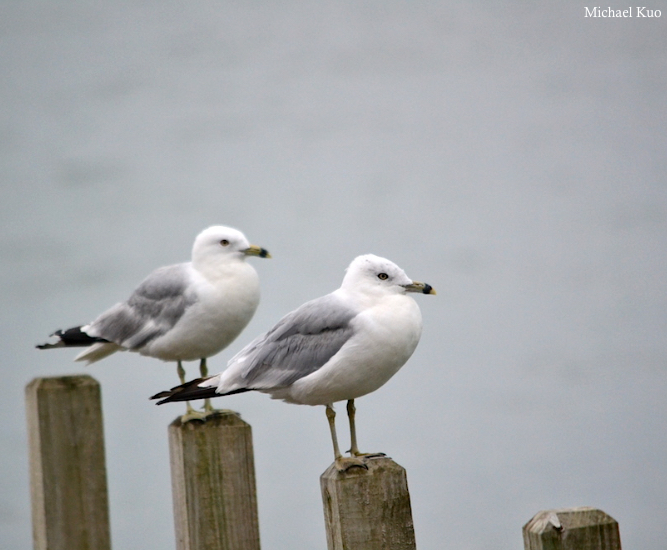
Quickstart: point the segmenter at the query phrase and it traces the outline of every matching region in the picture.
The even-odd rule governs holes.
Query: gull
[[[249,243],[243,233],[231,227],[212,226],[201,232],[194,241],[191,261],[158,268],[142,281],[127,301],[116,304],[87,325],[57,331],[51,335],[56,340],[36,347],[42,349],[66,347],[88,347],[74,359],[92,364],[118,351],[130,350],[146,356],[177,363],[177,370],[181,383],[185,383],[185,371],[181,362],[199,360],[201,377],[207,377],[206,359],[226,348],[244,329],[254,314],[260,299],[259,279],[256,270],[245,261],[248,256],[271,257],[265,249]],[[188,413],[195,413],[188,403]]]
[[[288,403],[325,406],[332,440],[336,467],[342,471],[354,466],[365,467],[365,459],[379,454],[361,453],[357,444],[354,400],[380,388],[407,362],[419,342],[422,330],[422,316],[416,301],[406,293],[436,294],[429,284],[411,280],[401,268],[387,259],[368,254],[355,258],[347,269],[341,287],[333,292],[304,304],[281,319],[273,328],[250,343],[231,359],[226,370],[214,376],[200,378],[154,395],[151,399],[161,399],[157,404],[228,395],[252,390],[270,394],[273,399],[281,399]],[[336,436],[334,402],[347,401],[351,443],[350,457],[342,457]]]

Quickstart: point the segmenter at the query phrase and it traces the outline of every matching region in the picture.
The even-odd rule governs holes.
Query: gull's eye
[[[379,273],[378,276],[379,279],[384,280],[388,279],[388,275],[385,273]]]
[[[225,247],[229,245],[231,243],[226,239],[224,239],[220,241],[220,244]]]

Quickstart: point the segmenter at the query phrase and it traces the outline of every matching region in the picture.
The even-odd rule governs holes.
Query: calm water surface
[[[250,326],[232,346],[208,362],[218,372],[233,353],[291,309],[338,286],[346,266],[357,254],[373,252],[390,258],[438,290],[437,297],[418,297],[424,318],[424,336],[412,360],[383,389],[357,402],[360,447],[387,453],[407,469],[419,548],[521,549],[521,526],[540,509],[585,505],[600,507],[617,519],[627,548],[659,548],[667,533],[663,519],[667,505],[666,364],[666,128],[667,34],[664,20],[585,20],[581,5],[501,2],[478,9],[445,3],[367,2],[310,6],[303,3],[130,2],[99,5],[21,1],[0,6],[1,93],[0,112],[0,258],[3,388],[0,420],[0,547],[30,548],[31,534],[23,387],[34,377],[89,372],[102,383],[114,548],[174,549],[166,425],[182,410],[180,406],[155,407],[146,397],[177,382],[171,364],[121,353],[89,368],[73,363],[70,351],[39,353],[32,347],[55,329],[86,322],[126,295],[155,266],[187,260],[194,235],[215,222],[237,226],[275,258],[254,262],[262,278],[263,301]],[[237,410],[253,425],[263,546],[272,549],[326,548],[318,478],[332,460],[324,410],[276,403],[263,395],[241,395],[219,404]]]

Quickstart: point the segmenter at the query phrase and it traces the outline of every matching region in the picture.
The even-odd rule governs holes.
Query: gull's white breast
[[[187,361],[213,356],[223,349],[239,335],[251,319],[258,305],[260,296],[259,278],[254,268],[245,262],[237,262],[223,272],[205,275],[191,267],[189,271],[190,282],[198,300],[189,307],[172,329],[140,350],[141,354],[159,358],[166,361],[182,360]]]

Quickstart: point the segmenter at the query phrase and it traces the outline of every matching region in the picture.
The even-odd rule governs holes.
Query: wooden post
[[[82,375],[51,378],[36,378],[26,386],[26,397],[30,461],[30,477],[34,550],[110,550],[110,536],[106,472],[100,386],[91,376]]]
[[[343,472],[338,471],[334,463],[322,474],[320,481],[323,500],[328,550],[415,550],[416,544],[406,474],[406,470],[387,457],[367,459],[368,470],[356,467]]]
[[[251,427],[232,411],[210,416],[205,422],[193,421],[184,423],[178,418],[169,425],[169,438],[177,550],[260,550],[254,463]]]
[[[621,543],[618,523],[603,511],[588,507],[542,511],[535,515],[523,528],[524,550],[621,550]]]

